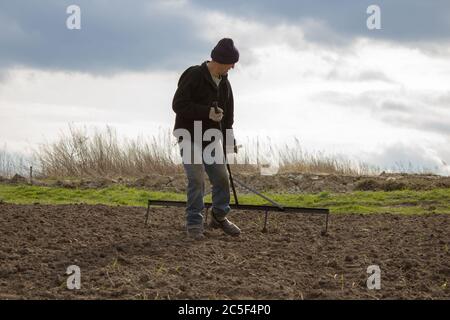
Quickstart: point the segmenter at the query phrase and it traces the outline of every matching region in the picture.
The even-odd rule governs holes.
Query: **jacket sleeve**
[[[204,120],[209,119],[210,106],[200,104],[196,103],[192,100],[193,93],[200,80],[201,75],[194,67],[190,67],[181,76],[178,83],[178,87],[176,91],[173,99],[172,108],[175,113],[181,117],[190,120]]]

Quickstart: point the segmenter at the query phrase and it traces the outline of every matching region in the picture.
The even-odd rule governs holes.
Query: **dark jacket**
[[[219,123],[209,119],[209,114],[213,101],[219,101],[218,106],[224,110],[224,116],[222,119],[222,128],[224,138],[226,129],[232,129],[234,118],[234,105],[232,89],[227,76],[223,76],[218,87],[213,79],[205,62],[200,65],[192,66],[185,70],[181,76],[178,83],[178,87],[174,95],[172,107],[176,115],[174,130],[180,128],[186,129],[190,132],[192,140],[194,137],[194,121],[198,120],[202,121],[202,135],[207,129],[214,128],[220,129]]]

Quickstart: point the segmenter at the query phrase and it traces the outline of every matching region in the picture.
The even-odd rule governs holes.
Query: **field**
[[[121,187],[98,190],[87,190],[22,186],[0,185],[0,238],[0,299],[52,299],[56,298],[71,299],[198,299],[328,299],[449,299],[448,282],[450,275],[449,189],[425,191],[360,192],[338,195],[323,192],[315,195],[278,195],[278,199],[293,204],[327,205],[331,210],[329,232],[327,236],[320,235],[324,222],[323,217],[304,215],[270,214],[267,234],[262,232],[263,214],[248,211],[234,211],[229,218],[239,225],[244,233],[238,238],[229,237],[216,230],[208,230],[206,241],[187,241],[183,229],[183,208],[152,208],[150,225],[144,226],[145,200],[148,196],[176,198],[183,195],[155,193]],[[81,290],[68,290],[66,270],[72,264],[81,268]],[[367,267],[371,265],[378,265],[381,270],[381,290],[368,290],[366,283],[368,276]],[[257,201],[248,195],[244,198],[248,204]]]

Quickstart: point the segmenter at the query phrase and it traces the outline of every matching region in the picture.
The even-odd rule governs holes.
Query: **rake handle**
[[[235,204],[239,204],[236,191],[235,188],[233,179],[230,166],[226,158],[226,149],[224,141],[226,139],[223,139],[222,142],[223,148],[224,158],[229,176],[230,184],[232,188]],[[219,113],[218,106],[218,101],[214,101],[212,105],[213,105],[214,108],[216,113]],[[223,134],[222,127],[222,122],[220,121],[219,124],[220,130]]]

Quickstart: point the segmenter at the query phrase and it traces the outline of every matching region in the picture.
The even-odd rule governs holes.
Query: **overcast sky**
[[[450,55],[450,0],[397,0],[383,1],[349,0],[311,1],[236,1],[176,0],[154,1],[136,0],[132,1],[104,0],[82,1],[42,0],[33,2],[22,0],[2,0],[0,4],[0,146],[6,145],[9,150],[28,152],[41,142],[52,141],[71,124],[103,127],[107,124],[114,126],[122,137],[154,134],[161,129],[173,127],[174,118],[171,103],[179,76],[189,66],[199,64],[210,58],[211,49],[223,37],[232,37],[241,54],[241,59],[229,76],[235,97],[235,130],[238,141],[259,135],[278,143],[296,136],[307,150],[346,155],[351,158],[388,168],[400,163],[411,164],[418,168],[428,168],[439,174],[450,174]],[[76,3],[81,9],[81,30],[69,30],[66,26],[66,7]],[[368,6],[373,4],[381,8],[381,30],[368,30],[366,23]]]

